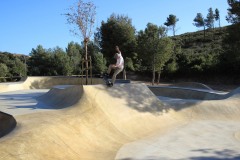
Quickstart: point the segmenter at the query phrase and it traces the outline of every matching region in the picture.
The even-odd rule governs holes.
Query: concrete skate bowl
[[[164,86],[149,86],[149,89],[157,96],[167,97],[185,99],[205,100],[218,100],[236,97],[239,97],[240,95],[240,87],[235,89],[228,93],[229,92],[215,91],[211,89],[211,88],[206,85],[198,83],[181,83],[180,85]]]
[[[19,90],[34,89],[49,89],[57,85],[81,85],[82,83],[85,84],[85,79],[82,80],[80,77],[62,76],[48,76],[36,77],[38,76],[30,77],[32,76],[25,78],[21,79],[23,80],[18,82],[4,83],[0,83],[0,92],[6,92]],[[100,78],[93,78],[92,80],[92,84],[103,84],[103,80]],[[89,77],[89,84],[91,83],[91,79]]]
[[[2,112],[0,110],[0,138],[4,136],[10,132],[14,129],[16,125],[16,121],[13,116],[10,115]]]
[[[145,84],[120,84],[109,88],[104,85],[96,85],[82,86],[82,92],[78,92],[80,99],[75,103],[68,107],[49,112],[43,112],[14,117],[18,120],[18,125],[12,133],[0,139],[0,159],[67,159],[110,160],[114,159],[123,160],[137,160],[184,159],[222,159],[227,158],[232,160],[240,157],[239,152],[239,144],[238,137],[240,129],[239,122],[240,104],[238,96],[229,97],[224,99],[207,101],[205,100],[197,100],[167,101],[158,99]],[[49,91],[49,95],[42,99],[43,103],[48,99],[54,99],[57,93],[51,95]]]
[[[176,83],[169,86],[176,87],[189,88],[198,89],[209,90],[213,91],[213,89],[206,85],[202,83],[194,82],[179,82],[181,83]]]

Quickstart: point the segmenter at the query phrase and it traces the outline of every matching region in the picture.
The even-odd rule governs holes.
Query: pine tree
[[[171,27],[173,32],[173,36],[175,36],[176,29],[174,28],[176,28],[176,24],[179,20],[175,15],[171,14],[170,14],[168,18],[167,16],[167,21],[163,24],[167,26],[167,27]]]
[[[219,11],[216,7],[214,16],[216,21],[218,21],[219,26],[220,28],[220,16]]]

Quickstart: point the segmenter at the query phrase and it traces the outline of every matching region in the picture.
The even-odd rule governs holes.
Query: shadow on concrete
[[[11,132],[16,126],[17,123],[14,117],[13,116],[0,111],[0,138]]]
[[[240,160],[240,153],[238,152],[227,149],[219,150],[218,151],[211,149],[200,149],[196,150],[192,150],[192,152],[201,152],[196,154],[200,155],[199,154],[203,155],[203,156],[185,157],[184,160]],[[170,154],[170,157],[164,157],[159,156],[155,157],[154,156],[141,158],[140,159],[130,158],[116,159],[119,160],[170,160],[173,158],[170,158],[171,156]],[[174,158],[176,160],[183,160],[183,158]],[[210,153],[211,155],[211,156],[209,155]]]
[[[40,97],[46,94],[46,91],[39,92],[39,90],[36,94],[36,92],[22,93],[13,94],[8,93],[2,94],[0,96],[0,100],[2,104],[3,102],[5,107],[10,110],[19,109],[26,109],[30,110],[43,109],[62,109],[67,107],[72,104],[76,103],[76,101],[72,102],[71,104],[67,104],[67,105],[62,104],[58,106],[57,105],[53,106],[54,105],[49,105],[47,102],[45,103],[42,101],[38,99]]]
[[[213,156],[205,156],[197,157],[199,156],[194,157],[190,157],[187,159],[192,160],[240,160],[240,153],[232,150],[226,149],[221,150],[207,149],[199,149],[195,150],[192,150],[192,152],[196,152],[197,153],[198,151],[198,155],[200,153],[202,155],[210,154]]]
[[[178,106],[174,105],[170,105],[167,103],[165,103],[157,98],[156,96],[146,85],[142,84],[116,84],[112,87],[105,87],[108,91],[109,95],[110,95],[115,98],[126,99],[127,103],[128,103],[127,106],[140,112],[146,112],[151,113],[157,116],[167,112],[172,109],[176,111],[183,109],[185,107],[189,107],[197,104],[203,102],[201,101],[188,101],[185,103],[179,104]]]

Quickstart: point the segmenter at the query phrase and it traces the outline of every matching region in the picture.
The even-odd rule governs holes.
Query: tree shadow
[[[116,84],[112,87],[107,87],[105,88],[109,91],[106,92],[111,96],[115,98],[125,99],[127,103],[127,106],[140,112],[146,112],[151,113],[157,116],[169,112],[170,110],[174,110],[177,111],[197,104],[203,102],[199,100],[183,100],[180,102],[178,102],[178,105],[172,105],[171,103],[167,103],[157,98],[156,96],[146,85],[142,84]]]

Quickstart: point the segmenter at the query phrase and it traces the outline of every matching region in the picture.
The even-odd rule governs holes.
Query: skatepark
[[[81,78],[74,77],[29,77],[22,82],[4,83],[0,83],[0,110],[3,116],[10,117],[11,122],[5,124],[5,128],[9,129],[4,136],[0,137],[0,160],[19,160],[32,159],[41,160],[45,159],[54,160],[76,159],[89,160],[173,160],[235,160],[240,159],[240,115],[240,88],[228,92],[216,91],[205,85],[196,83],[187,83],[183,85],[175,86],[148,86],[143,83],[117,83],[112,87],[108,87],[104,84],[102,79],[93,79],[93,85],[81,85]]]

